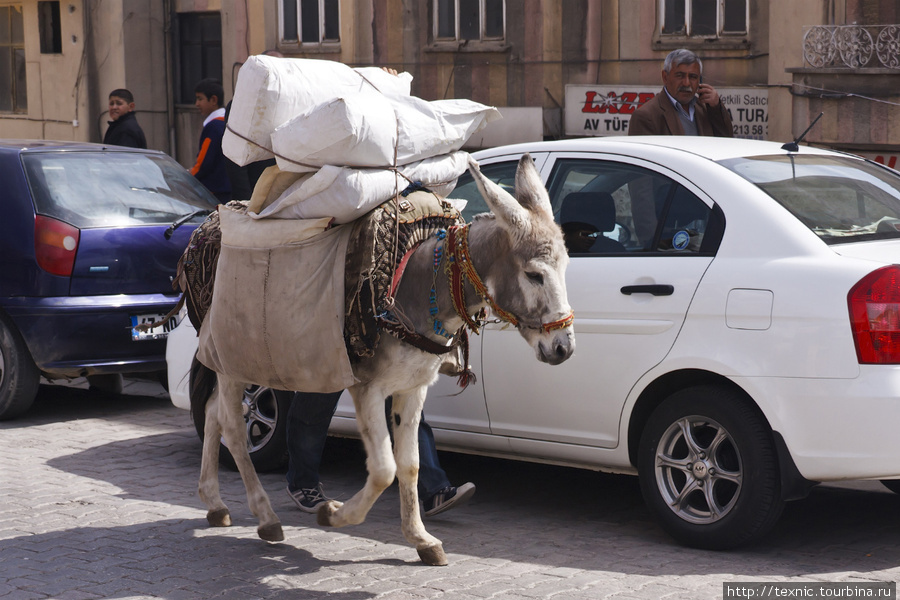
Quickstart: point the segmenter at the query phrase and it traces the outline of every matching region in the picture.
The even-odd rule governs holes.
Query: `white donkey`
[[[488,305],[496,316],[513,324],[532,347],[538,360],[553,365],[564,362],[574,351],[573,315],[566,296],[565,275],[568,258],[560,229],[554,221],[548,196],[530,156],[523,156],[517,168],[515,197],[482,175],[475,160],[470,160],[470,171],[493,214],[478,215],[469,225],[451,228],[445,237],[434,236],[421,243],[409,260],[395,296],[395,308],[405,316],[405,330],[396,335],[382,335],[374,356],[354,365],[353,373],[360,382],[349,389],[354,401],[357,421],[367,456],[368,476],[364,487],[345,503],[330,501],[319,507],[318,524],[339,527],[362,522],[378,497],[397,477],[400,489],[402,530],[406,539],[415,546],[422,561],[430,565],[448,564],[441,542],[426,531],[420,516],[417,489],[418,465],[417,430],[428,386],[435,381],[444,356],[424,351],[421,346],[449,344],[447,338],[433,332],[435,318],[450,332],[478,326],[475,315]],[[207,402],[199,495],[208,508],[207,520],[211,526],[230,526],[231,516],[219,493],[217,470],[220,434],[233,455],[246,488],[250,509],[259,519],[258,535],[267,542],[284,540],[281,524],[256,474],[247,450],[241,407],[242,392],[249,383],[277,387],[276,382],[235,380],[226,373],[217,373],[217,393],[212,395],[214,379],[207,376],[208,385],[196,387]],[[384,411],[384,399],[392,395],[393,453]],[[449,277],[435,277],[435,258],[450,262]],[[436,284],[437,315],[430,314],[430,289]],[[413,346],[412,338],[427,340]]]

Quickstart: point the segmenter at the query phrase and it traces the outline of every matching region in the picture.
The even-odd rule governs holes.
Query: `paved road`
[[[232,509],[235,527],[208,529],[203,506],[196,494],[200,447],[186,412],[173,408],[159,385],[130,380],[123,396],[107,395],[75,387],[43,386],[36,406],[25,418],[0,424],[0,598],[11,600],[125,598],[203,599],[320,598],[328,600],[503,599],[722,599],[722,582],[753,581],[879,582],[900,580],[900,498],[873,483],[817,488],[807,500],[789,505],[776,531],[763,543],[745,550],[719,553],[676,547],[649,519],[635,478],[443,453],[442,460],[453,481],[475,480],[479,490],[470,504],[426,521],[429,531],[443,540],[451,562],[449,567],[424,567],[400,533],[396,485],[388,490],[363,525],[337,530],[318,528],[313,516],[296,511],[284,491],[282,473],[261,476],[285,527],[286,541],[270,545],[258,539],[237,474],[222,471],[223,497]],[[364,479],[363,455],[356,440],[329,440],[322,472],[327,493],[347,499]]]

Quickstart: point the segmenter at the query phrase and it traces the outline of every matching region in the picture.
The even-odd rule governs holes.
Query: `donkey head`
[[[497,307],[513,315],[518,322],[517,329],[534,349],[538,360],[553,365],[561,363],[574,353],[575,341],[571,317],[572,312],[567,299],[565,276],[568,258],[561,230],[554,221],[549,197],[531,157],[526,152],[518,163],[514,197],[482,174],[475,159],[469,159],[469,169],[481,193],[494,215],[499,231],[491,238],[490,247],[481,250],[492,255],[492,262],[482,277]]]

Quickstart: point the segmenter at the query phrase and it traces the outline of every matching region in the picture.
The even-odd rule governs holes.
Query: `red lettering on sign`
[[[636,103],[638,96],[638,94],[634,92],[627,92],[622,94],[620,104],[619,113],[624,114],[633,114],[637,106]]]
[[[616,92],[609,92],[606,97],[599,95],[594,91],[589,91],[585,93],[585,102],[582,108],[582,113],[597,113],[620,114],[632,115],[637,108],[653,98],[656,94],[645,92],[641,93],[633,92],[623,92],[620,97]]]
[[[639,98],[639,102],[638,106],[641,106],[656,96],[655,95],[654,93],[640,93]]]
[[[594,98],[596,97],[597,93],[593,91],[588,91],[590,92],[586,92],[586,98],[585,103],[582,109],[582,113],[596,113],[601,111],[599,106],[594,105]]]
[[[609,92],[604,106],[601,112],[612,114],[616,114],[620,112],[616,102],[617,98],[617,94],[614,92]]]

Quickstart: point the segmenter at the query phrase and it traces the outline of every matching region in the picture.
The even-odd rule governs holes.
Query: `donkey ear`
[[[539,173],[529,153],[525,153],[520,159],[516,172],[515,183],[516,198],[521,205],[528,210],[533,211],[543,210],[552,217],[552,208],[547,191],[543,184]]]
[[[527,228],[529,223],[529,216],[515,198],[500,186],[483,175],[480,170],[478,163],[470,156],[468,160],[469,164],[469,169],[479,190],[491,211],[497,218],[515,230],[521,230]]]

